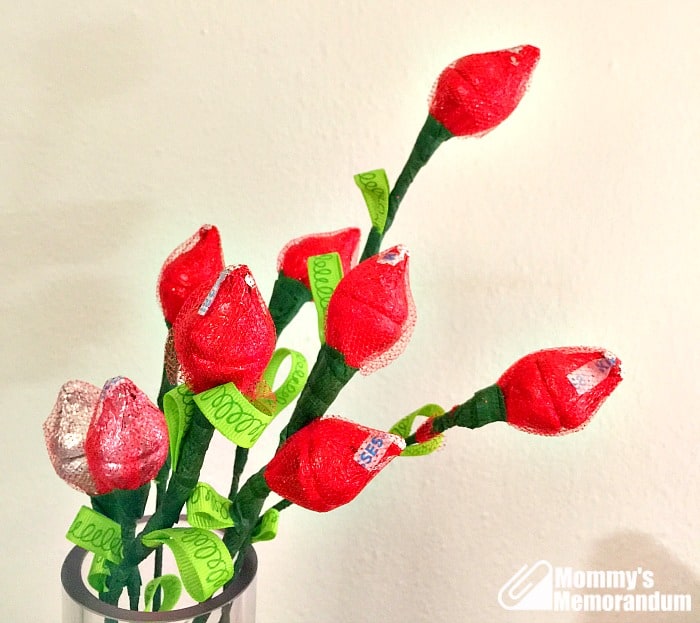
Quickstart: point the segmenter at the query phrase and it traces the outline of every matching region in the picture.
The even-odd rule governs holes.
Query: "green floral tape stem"
[[[354,176],[355,183],[360,188],[369,212],[373,228],[377,230],[380,234],[384,233],[385,228],[388,215],[389,199],[389,184],[386,173],[384,169],[378,169],[358,174]]]
[[[218,431],[235,444],[244,448],[249,448],[253,446],[273,419],[274,415],[267,414],[255,407],[236,387],[233,383],[227,383],[195,395],[194,399],[203,414]]]
[[[292,320],[304,304],[312,300],[311,292],[303,283],[279,273],[274,285],[269,305],[269,310],[275,326],[278,338],[284,329]]]
[[[173,574],[167,574],[153,578],[144,589],[144,612],[152,612],[154,608],[154,598],[157,590],[161,588],[162,596],[161,603],[157,611],[169,611],[173,609],[179,600],[182,590],[182,583],[179,577]]]
[[[439,121],[428,115],[405,165],[401,172],[389,197],[388,211],[385,225],[382,231],[373,226],[361,256],[362,261],[374,255],[379,251],[384,236],[392,224],[401,202],[414,179],[420,170],[429,160],[441,144],[454,136]]]
[[[429,417],[436,417],[444,414],[444,409],[438,405],[434,404],[428,404],[421,407],[397,422],[388,432],[399,435],[407,439],[410,436],[414,421],[418,416]],[[444,436],[441,434],[425,442],[409,445],[402,451],[400,456],[423,456],[431,453],[440,448],[444,440]]]
[[[325,323],[327,310],[330,299],[337,285],[344,275],[340,256],[336,251],[325,254],[309,257],[307,264],[309,280],[313,299],[318,315],[318,328],[321,344],[325,343]]]
[[[67,539],[80,547],[106,559],[114,563],[119,563],[122,559],[122,537],[120,524],[86,506],[82,506],[66,534]]]
[[[185,589],[192,598],[200,602],[207,600],[233,576],[233,564],[231,556],[223,542],[216,534],[207,529],[194,528],[171,528],[155,531],[141,537],[142,543],[148,547],[156,547],[160,545],[167,545],[173,553]]]
[[[276,508],[269,508],[263,515],[255,530],[251,536],[251,542],[253,543],[272,540],[277,536],[280,513]]]
[[[232,502],[227,498],[219,494],[208,484],[199,481],[187,502],[187,522],[194,527],[208,529],[223,529],[234,525],[230,510]]]
[[[170,450],[172,469],[176,470],[178,461],[181,443],[185,433],[192,419],[196,406],[194,403],[194,395],[186,385],[183,384],[176,387],[165,394],[163,398],[163,408],[169,435]]]

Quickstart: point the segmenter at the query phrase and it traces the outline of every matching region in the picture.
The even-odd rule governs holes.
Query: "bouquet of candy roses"
[[[206,224],[168,257],[159,276],[158,291],[168,330],[161,389],[155,404],[128,378],[110,378],[101,389],[85,381],[70,381],[62,387],[44,430],[49,455],[57,473],[72,486],[90,495],[91,505],[82,507],[66,536],[95,555],[87,578],[102,600],[116,605],[125,589],[131,609],[138,609],[143,595],[146,609],[169,609],[175,605],[181,586],[197,601],[204,601],[234,578],[251,543],[274,538],[280,511],[293,504],[318,512],[330,511],[351,501],[396,457],[426,455],[439,447],[447,430],[456,426],[472,429],[502,421],[533,434],[554,435],[581,429],[621,379],[618,358],[600,348],[561,348],[534,352],[514,364],[497,381],[448,411],[435,404],[424,405],[385,432],[329,413],[332,402],[357,371],[366,375],[390,363],[406,347],[416,318],[408,277],[409,252],[402,244],[382,249],[382,242],[414,177],[443,142],[455,136],[483,136],[507,118],[520,102],[539,57],[537,47],[522,47],[463,57],[441,72],[431,97],[428,117],[393,189],[381,168],[354,177],[370,212],[371,228],[360,256],[361,231],[354,227],[292,240],[278,255],[278,277],[267,305],[246,265],[225,266],[218,230]],[[279,345],[281,333],[306,302],[313,302],[318,312],[321,348],[310,370],[304,355]],[[199,478],[210,441],[216,433],[230,439],[235,456],[231,489],[223,496]],[[263,468],[241,483],[249,452],[274,418],[288,406],[292,413],[282,431],[276,453]],[[182,578],[161,575],[159,561],[164,544],[172,550]],[[154,578],[144,585],[138,565],[152,553],[156,558]],[[155,510],[141,530],[136,529],[151,491],[155,491]],[[190,527],[174,527],[185,508]],[[276,378],[285,363],[289,371],[283,380]],[[282,500],[265,506],[271,492]]]

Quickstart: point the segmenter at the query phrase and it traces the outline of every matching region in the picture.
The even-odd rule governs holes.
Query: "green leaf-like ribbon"
[[[213,532],[204,528],[171,528],[153,531],[142,537],[142,543],[149,548],[164,544],[170,548],[174,556],[185,589],[192,598],[200,602],[207,600],[233,576],[233,563],[230,555],[222,540]]]
[[[116,522],[88,507],[82,506],[72,523],[66,535],[67,539],[80,547],[117,564],[123,560],[121,526]]]
[[[218,493],[208,484],[199,481],[186,503],[187,513],[187,521],[193,527],[209,529],[221,529],[233,526],[234,522],[230,513],[231,501]]]
[[[411,434],[411,430],[414,422],[418,416],[431,417],[435,417],[444,414],[444,409],[436,404],[426,404],[400,420],[390,428],[389,432],[403,437],[407,437]],[[438,449],[442,444],[445,436],[441,434],[425,442],[407,446],[402,452],[400,456],[423,456],[431,453]]]

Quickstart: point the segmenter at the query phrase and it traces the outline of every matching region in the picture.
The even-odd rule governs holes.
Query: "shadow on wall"
[[[584,569],[599,570],[635,570],[640,567],[653,573],[653,587],[645,588],[639,587],[631,594],[652,593],[658,590],[661,594],[690,596],[693,611],[661,612],[591,612],[581,613],[576,623],[627,623],[631,621],[635,623],[696,623],[700,618],[700,579],[689,568],[676,558],[658,541],[648,534],[627,531],[614,534],[600,541],[585,565]]]

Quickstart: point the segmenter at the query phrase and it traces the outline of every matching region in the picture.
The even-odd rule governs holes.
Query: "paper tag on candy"
[[[381,432],[374,432],[369,434],[360,446],[353,457],[355,462],[369,471],[377,470],[383,466],[383,457],[393,442],[403,448],[405,446],[405,442],[397,436]]]
[[[388,214],[389,194],[390,196],[388,179],[384,169],[379,169],[355,175],[354,178],[356,185],[360,188],[366,203],[370,216],[373,227],[381,234],[384,233]]]
[[[615,357],[611,355],[606,357],[594,360],[582,366],[568,374],[567,377],[580,396],[591,390],[608,377],[611,370],[615,365],[617,361]]]

